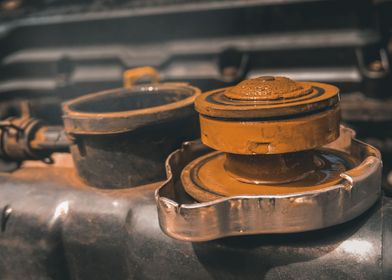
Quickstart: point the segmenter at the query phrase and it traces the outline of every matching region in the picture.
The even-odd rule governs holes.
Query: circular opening
[[[200,90],[183,83],[168,83],[166,84],[154,84],[118,89],[87,95],[67,102],[63,104],[63,117],[65,129],[68,133],[79,134],[110,134],[121,133],[160,122],[161,123],[172,120],[190,116],[194,113],[193,108],[193,103],[196,97],[200,94]]]
[[[145,89],[141,88],[133,89],[125,89],[108,92],[90,97],[83,100],[70,106],[72,110],[85,113],[106,113],[123,112],[148,108],[160,106],[180,101],[189,97],[194,94],[192,90],[184,88],[162,89],[149,87]]]

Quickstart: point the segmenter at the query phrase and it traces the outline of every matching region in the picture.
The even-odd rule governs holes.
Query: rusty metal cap
[[[309,82],[297,82],[284,77],[276,77],[265,76],[254,79],[246,80],[233,87],[208,92],[199,96],[195,102],[196,110],[200,113],[201,139],[204,144],[214,149],[228,153],[249,155],[264,154],[276,154],[302,151],[320,147],[333,141],[339,136],[340,113],[338,88],[331,85]]]
[[[209,117],[220,118],[266,118],[290,116],[318,111],[336,105],[339,101],[339,89],[331,85],[313,82],[297,82],[285,77],[262,76],[258,78],[246,80],[233,87],[216,90],[208,92],[197,98],[195,103],[197,111],[201,114]]]

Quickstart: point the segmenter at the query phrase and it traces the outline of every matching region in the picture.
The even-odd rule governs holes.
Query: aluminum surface
[[[190,280],[221,279],[333,279],[392,279],[392,257],[389,249],[391,243],[392,199],[385,196],[368,211],[353,221],[331,228],[299,234],[276,234],[236,237],[213,241],[194,243],[171,239],[160,230],[154,196],[158,184],[118,190],[104,190],[86,186],[79,181],[72,168],[57,164],[41,167],[23,167],[11,175],[0,173],[0,208],[4,214],[1,218],[2,228],[0,235],[0,279],[92,279],[96,280],[127,279],[186,279]],[[72,164],[69,155],[68,162]]]
[[[382,165],[380,153],[371,146],[354,139],[354,132],[341,126],[341,135],[337,141],[327,145],[332,148],[348,152],[352,155],[361,158],[361,165],[341,174],[342,179],[339,184],[322,190],[302,193],[293,195],[253,196],[239,196],[225,198],[203,203],[195,203],[184,191],[180,183],[179,178],[182,168],[192,160],[211,151],[200,143],[194,142],[185,143],[181,149],[176,151],[167,159],[166,166],[168,178],[155,193],[161,229],[172,238],[191,241],[203,241],[216,239],[228,236],[271,233],[289,233],[300,232],[324,228],[334,225],[343,223],[360,215],[375,203],[381,193],[381,169]]]

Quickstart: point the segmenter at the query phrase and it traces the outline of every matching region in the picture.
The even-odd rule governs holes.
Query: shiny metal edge
[[[377,201],[381,194],[381,175],[382,167],[381,154],[377,149],[354,138],[354,132],[350,129],[341,126],[340,137],[328,147],[348,152],[360,158],[362,163],[352,169],[340,175],[342,179],[339,184],[322,190],[299,193],[294,195],[252,196],[238,196],[225,198],[203,203],[193,202],[185,192],[180,182],[181,171],[186,164],[198,157],[212,151],[198,141],[187,142],[183,144],[182,148],[172,153],[166,160],[167,179],[155,192],[160,227],[164,233],[175,239],[187,241],[207,241],[229,236],[249,235],[254,234],[289,233],[301,232],[320,229],[343,223],[357,217],[368,209]]]

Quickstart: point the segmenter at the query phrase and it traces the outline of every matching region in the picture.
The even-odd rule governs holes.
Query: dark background
[[[88,93],[122,86],[122,71],[134,67],[148,65],[155,67],[160,71],[163,81],[185,81],[206,90],[234,84],[243,79],[263,75],[284,75],[293,79],[326,82],[340,86],[344,122],[357,130],[358,137],[382,149],[386,179],[391,169],[392,161],[392,98],[392,80],[390,67],[392,48],[392,1],[381,0],[375,1],[360,0],[348,1],[254,0],[250,1],[158,0],[92,0],[88,1],[66,0],[1,0],[0,5],[0,118],[4,118],[20,114],[20,100],[29,100],[34,117],[40,118],[51,124],[61,124],[60,105],[62,101]],[[391,187],[392,181],[384,180],[385,188]]]

